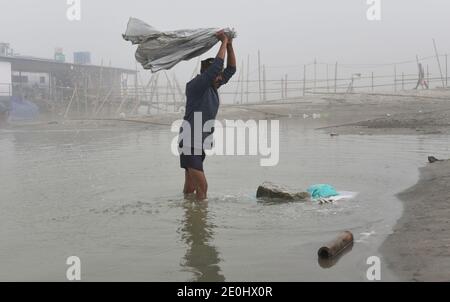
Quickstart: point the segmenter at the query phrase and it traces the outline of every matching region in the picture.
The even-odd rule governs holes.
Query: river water
[[[402,206],[394,195],[414,184],[418,178],[418,167],[423,166],[428,155],[443,156],[449,152],[448,136],[372,136],[354,135],[331,137],[293,120],[282,120],[280,128],[280,161],[276,167],[261,167],[258,156],[216,156],[207,158],[205,168],[209,184],[209,201],[200,203],[185,199],[181,192],[184,177],[177,158],[170,151],[170,144],[174,136],[169,127],[159,126],[112,127],[102,126],[67,129],[50,128],[0,130],[0,281],[25,280],[66,280],[67,256],[78,256],[81,260],[82,281],[366,281],[367,257],[380,256],[382,265],[382,280],[389,281],[397,279],[383,264],[383,257],[377,250],[402,213]],[[339,190],[359,192],[356,198],[323,205],[315,203],[268,203],[255,199],[257,186],[267,180],[302,190],[315,183],[330,183]],[[334,265],[317,262],[317,249],[343,229],[353,231],[356,245]]]

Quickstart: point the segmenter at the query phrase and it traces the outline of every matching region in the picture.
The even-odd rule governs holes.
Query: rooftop
[[[61,62],[56,60],[43,58],[39,58],[30,56],[6,56],[0,55],[0,61],[7,62],[11,62],[13,71],[32,72],[46,72],[66,70],[68,69],[73,70],[87,70],[91,69],[92,71],[98,69],[108,70],[113,72],[115,71],[123,73],[134,74],[137,72],[131,69],[120,68],[107,66],[95,65],[89,65],[77,64],[65,62]]]

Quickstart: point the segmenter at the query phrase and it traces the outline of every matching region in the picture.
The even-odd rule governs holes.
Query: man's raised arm
[[[223,73],[223,79],[221,83],[221,85],[223,85],[227,83],[235,73],[236,71],[236,58],[233,47],[232,39],[229,39],[227,45],[227,66]]]
[[[227,48],[227,67],[230,67],[236,69],[236,58],[233,47],[233,39],[229,39],[228,41]]]
[[[201,94],[210,86],[212,82],[221,72],[223,68],[223,63],[224,61],[228,43],[228,38],[225,34],[223,30],[216,33],[217,39],[221,41],[221,45],[215,60],[206,70],[197,77],[187,84],[189,86],[186,92],[192,95],[195,94]]]

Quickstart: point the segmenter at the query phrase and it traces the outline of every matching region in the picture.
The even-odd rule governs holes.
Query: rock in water
[[[433,163],[438,161],[442,161],[438,159],[433,156],[429,156],[428,159],[429,163]]]
[[[259,186],[256,194],[257,198],[261,198],[280,199],[290,201],[296,201],[305,200],[310,198],[310,194],[306,192],[294,192],[282,186],[268,182],[264,182],[263,184]]]

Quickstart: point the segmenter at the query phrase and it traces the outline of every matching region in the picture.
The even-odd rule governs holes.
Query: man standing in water
[[[206,122],[215,120],[219,106],[219,100],[218,89],[229,81],[236,71],[236,60],[231,39],[221,30],[215,36],[222,42],[217,57],[208,59],[201,62],[201,73],[198,75],[186,85],[186,98],[187,96],[186,109],[183,125],[180,130],[180,145],[181,150],[180,159],[180,164],[181,168],[185,169],[185,181],[183,193],[187,194],[191,194],[195,192],[197,199],[202,200],[207,199],[207,191],[208,187],[207,182],[203,169],[203,162],[205,158],[204,146],[205,138],[209,137],[214,132],[214,128],[209,132],[203,129]],[[227,68],[223,70],[224,59],[227,53]],[[202,133],[201,139],[194,135],[195,131]],[[202,129],[196,129],[193,127],[201,125]],[[200,121],[194,121],[200,118]],[[188,132],[186,128],[190,128]]]

